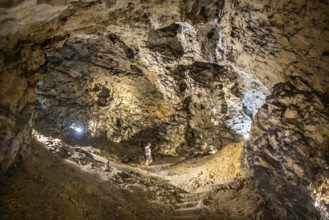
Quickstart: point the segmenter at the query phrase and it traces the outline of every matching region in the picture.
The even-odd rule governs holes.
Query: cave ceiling
[[[11,1],[1,0],[0,5],[0,115],[1,128],[0,171],[4,172],[28,154],[32,128],[65,138],[69,138],[74,127],[79,126],[86,137],[99,138],[117,143],[150,140],[157,141],[159,153],[169,155],[193,155],[221,148],[226,144],[251,136],[245,147],[243,160],[247,170],[257,179],[259,189],[270,194],[269,198],[287,215],[307,218],[318,213],[314,204],[315,195],[310,192],[317,190],[328,176],[329,117],[328,112],[329,98],[329,26],[329,2],[318,0],[312,2],[293,0],[278,1],[212,0],[205,1],[147,0],[134,1],[118,0],[39,0]],[[321,209],[322,216],[328,214]]]

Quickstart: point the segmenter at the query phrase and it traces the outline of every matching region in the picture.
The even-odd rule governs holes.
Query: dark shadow
[[[46,219],[55,216],[60,219],[151,219],[155,216],[161,216],[166,219],[170,219],[171,209],[171,204],[164,202],[156,203],[150,202],[150,198],[155,197],[150,190],[145,186],[146,193],[142,188],[136,188],[132,191],[119,186],[121,183],[115,178],[118,178],[127,184],[133,184],[134,181],[132,176],[121,176],[105,181],[94,173],[85,172],[80,168],[70,163],[65,162],[58,156],[52,154],[37,142],[33,142],[32,147],[31,156],[26,160],[22,166],[16,169],[0,180],[1,185],[0,190],[1,199],[0,204],[0,217],[5,219]],[[168,198],[175,200],[175,194],[168,192]],[[13,206],[11,201],[16,201],[20,208]],[[166,189],[166,183],[163,183],[163,189]],[[162,187],[162,183],[156,185]],[[31,198],[33,198],[33,204],[31,204]],[[11,190],[14,186],[15,190]]]

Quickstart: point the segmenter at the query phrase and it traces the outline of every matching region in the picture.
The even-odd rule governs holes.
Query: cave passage
[[[321,0],[308,1],[288,0],[277,1],[245,0],[145,0],[141,1],[117,0],[0,0],[0,219],[258,219],[329,219],[329,78],[328,69],[329,33],[328,28],[329,2]],[[145,166],[144,143],[151,143],[152,165]]]

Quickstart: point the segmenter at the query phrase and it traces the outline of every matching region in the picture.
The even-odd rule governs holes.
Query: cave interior
[[[329,219],[329,0],[304,1],[294,0],[270,1],[256,0],[13,0],[0,0],[0,219],[313,219]],[[145,146],[149,143],[153,162],[146,165]]]

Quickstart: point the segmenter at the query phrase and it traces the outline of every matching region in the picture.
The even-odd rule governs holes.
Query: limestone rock
[[[35,121],[38,128],[48,127],[60,135],[67,135],[72,124],[77,124],[105,139],[115,141],[135,141],[141,138],[155,138],[159,144],[159,151],[170,154],[195,154],[204,153],[204,146],[222,147],[224,143],[248,133],[252,123],[251,139],[246,148],[246,158],[260,188],[290,218],[315,218],[318,214],[312,202],[318,201],[322,217],[327,217],[326,200],[320,187],[325,188],[323,180],[328,177],[325,171],[328,161],[328,112],[329,101],[328,53],[329,43],[328,20],[329,6],[327,1],[299,1],[295,0],[277,1],[240,0],[234,1],[171,1],[105,1],[91,0],[77,1],[45,0],[7,1],[0,1],[0,64],[1,172],[5,171],[28,153],[34,108],[36,107]],[[309,185],[316,193],[310,194]]]
[[[176,58],[182,57],[184,53],[184,49],[183,47],[179,41],[176,36],[178,31],[181,26],[178,24],[171,24],[170,26],[152,31],[149,34],[148,47],[152,50],[159,52],[164,55],[167,56],[172,56]]]
[[[247,162],[252,170],[259,188],[266,193],[273,203],[277,205],[281,212],[293,218],[310,219],[316,216],[320,216],[318,211],[314,205],[316,201],[310,199],[314,191],[309,187],[320,184],[315,180],[317,175],[322,175],[328,177],[325,166],[329,161],[325,155],[328,150],[329,136],[329,126],[328,109],[323,108],[319,97],[311,92],[310,87],[299,78],[294,77],[288,83],[277,85],[274,89],[273,93],[267,99],[265,104],[257,115],[250,134],[250,141],[246,147]],[[328,214],[323,203],[322,206],[322,215],[327,216]],[[306,118],[299,117],[299,115],[307,115],[311,116]],[[298,108],[298,115],[295,109]]]
[[[283,114],[283,117],[290,119],[296,119],[298,116],[298,112],[296,110],[286,109]]]
[[[117,42],[113,40],[113,36],[110,38],[88,35],[84,38],[76,38],[66,42],[64,47],[55,51],[51,51],[47,56],[52,57],[46,66],[52,71],[48,73],[44,80],[40,81],[37,86],[37,99],[39,102],[39,107],[37,113],[37,126],[58,128],[66,131],[72,123],[81,123],[89,132],[95,132],[98,136],[104,135],[109,139],[113,141],[127,140],[136,133],[151,126],[155,126],[163,121],[166,121],[171,111],[167,106],[160,93],[156,92],[154,87],[143,74],[140,69],[136,68],[131,60],[125,56],[125,50],[126,46],[123,41]],[[67,56],[67,60],[62,60],[60,66],[54,57],[59,58]],[[45,109],[48,114],[43,114]],[[111,51],[108,55],[107,51]]]

